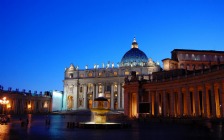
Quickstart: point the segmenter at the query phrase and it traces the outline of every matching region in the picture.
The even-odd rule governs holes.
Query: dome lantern
[[[134,38],[132,43],[132,47],[130,48],[138,48],[138,44],[135,37]]]

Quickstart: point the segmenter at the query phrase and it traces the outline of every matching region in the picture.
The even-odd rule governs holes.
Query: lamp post
[[[3,97],[3,99],[0,99],[0,104],[4,105],[3,106],[3,115],[4,113],[4,106],[9,103],[9,100],[6,99],[6,97]]]

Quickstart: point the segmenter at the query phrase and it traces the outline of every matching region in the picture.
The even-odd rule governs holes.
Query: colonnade
[[[51,112],[52,103],[51,98],[43,97],[25,97],[25,99],[23,95],[21,95],[21,97],[11,95],[9,96],[8,94],[3,96],[8,98],[6,99],[10,102],[8,104],[4,106],[5,109],[4,113],[11,114],[16,114],[33,113],[46,113]],[[0,106],[1,110],[2,110],[3,106]]]
[[[169,117],[167,116],[176,117],[180,116],[201,117],[224,117],[224,82],[222,81],[215,81],[215,82],[187,85],[180,85],[175,87],[171,86],[167,88],[163,88],[162,86],[155,89],[150,89],[143,94],[147,94],[148,99],[143,101],[144,100],[140,97],[139,103],[148,102],[150,106],[149,109],[149,113],[155,116],[160,116]]]

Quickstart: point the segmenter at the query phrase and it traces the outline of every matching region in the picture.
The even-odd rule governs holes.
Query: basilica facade
[[[94,68],[89,69],[86,65],[85,69],[80,69],[72,64],[65,70],[63,84],[64,82],[63,106],[63,110],[87,110],[95,106],[93,103],[94,99],[100,96],[107,98],[109,103],[108,107],[112,110],[123,110],[125,105],[124,104],[124,88],[123,88],[125,81],[124,82],[125,77],[129,79],[131,78],[131,72],[136,70],[137,75],[141,77],[138,78],[150,79],[149,75],[153,73],[162,70],[158,63],[154,62],[151,58],[149,59],[145,53],[139,49],[138,44],[135,37],[131,45],[131,49],[126,52],[123,56],[120,63],[116,67],[113,63],[111,64],[109,63],[100,67],[98,65],[94,65]]]

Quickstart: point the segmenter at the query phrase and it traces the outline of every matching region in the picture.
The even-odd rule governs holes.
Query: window
[[[99,93],[102,93],[102,85],[99,85]]]
[[[99,72],[98,76],[102,76],[102,72]]]
[[[185,60],[189,60],[189,55],[187,53],[185,56]]]
[[[129,75],[129,72],[127,71],[126,70],[125,75]]]
[[[118,91],[117,90],[117,85],[115,83],[114,88],[114,92]]]
[[[180,60],[180,61],[184,59],[183,56],[183,54],[179,54],[178,56],[178,60]]]
[[[88,84],[87,91],[88,89],[88,93],[93,91],[93,85],[92,84]]]
[[[201,61],[199,60],[201,60],[200,55],[197,55],[195,60]]]
[[[117,72],[114,72],[114,76],[117,76]]]
[[[191,60],[196,60],[196,58],[194,54],[191,55]]]
[[[88,77],[92,77],[93,76],[92,72],[89,72],[88,75]]]
[[[73,78],[73,74],[71,73],[69,77],[72,78]]]

